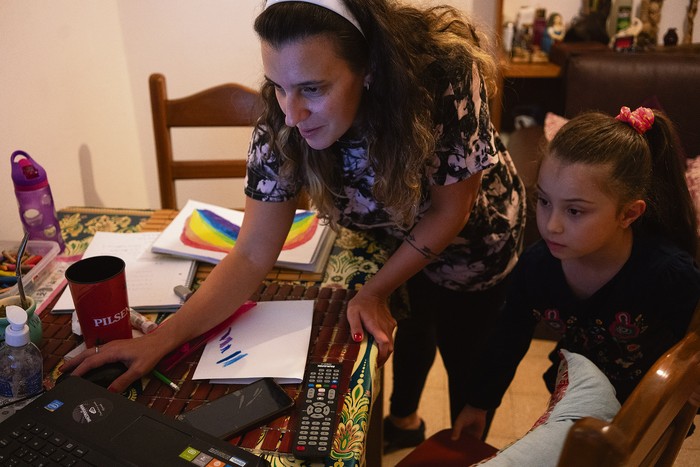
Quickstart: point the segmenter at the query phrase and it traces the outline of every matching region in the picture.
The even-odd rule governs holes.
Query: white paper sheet
[[[211,383],[240,384],[270,376],[280,383],[298,383],[302,381],[308,354],[313,315],[313,300],[288,300],[280,301],[261,302],[238,318],[228,328],[208,342],[193,375],[193,379],[209,379]]]

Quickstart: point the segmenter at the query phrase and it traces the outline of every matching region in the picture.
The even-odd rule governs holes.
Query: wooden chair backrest
[[[230,159],[208,160],[174,159],[171,127],[221,127],[254,126],[263,110],[263,102],[258,92],[240,84],[229,83],[209,88],[195,94],[176,99],[168,99],[165,76],[157,73],[150,76],[149,83],[161,202],[162,208],[177,209],[175,181],[179,179],[242,178],[246,176],[246,161]]]
[[[687,402],[690,395],[700,382],[700,303],[696,309],[687,335],[656,362],[643,378],[611,422],[607,422],[588,417],[577,421],[569,432],[558,464],[560,467],[619,466],[672,466],[698,409]]]

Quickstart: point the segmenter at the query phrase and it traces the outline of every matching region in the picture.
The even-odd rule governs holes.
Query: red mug
[[[122,259],[112,256],[95,256],[78,261],[66,269],[65,274],[73,300],[85,343],[88,348],[103,344],[112,340],[130,338],[132,337],[125,273],[125,264]]]

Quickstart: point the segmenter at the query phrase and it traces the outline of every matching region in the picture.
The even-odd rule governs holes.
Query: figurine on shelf
[[[663,40],[664,46],[674,46],[678,44],[679,38],[676,28],[669,28],[663,37]]]
[[[612,49],[619,52],[624,51],[630,51],[634,50],[637,44],[637,40],[642,30],[643,24],[640,18],[632,17],[630,26],[617,32],[610,40],[609,45]]]
[[[562,16],[558,13],[551,13],[548,18],[547,23],[547,27],[541,41],[541,50],[548,54],[551,48],[554,43],[562,41],[564,39],[565,31]]]
[[[693,31],[694,23],[694,19],[696,15],[698,6],[698,0],[689,0],[689,4],[687,8],[686,19],[686,26],[684,31],[683,40],[683,44],[688,44],[692,43]]]
[[[641,18],[643,25],[642,30],[637,38],[637,45],[641,50],[652,48],[658,44],[659,26],[661,18],[661,12],[663,5],[663,0],[643,0],[641,6]]]
[[[516,31],[516,36],[513,47],[511,61],[521,63],[530,62],[531,56],[532,32],[531,33],[532,26],[529,24],[525,24]]]

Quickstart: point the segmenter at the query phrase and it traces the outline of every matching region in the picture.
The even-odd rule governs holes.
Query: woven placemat
[[[347,394],[350,377],[361,346],[352,341],[346,316],[346,304],[356,293],[345,289],[322,288],[288,284],[262,285],[250,298],[255,301],[315,300],[313,322],[309,348],[310,360],[336,362],[343,364],[344,377],[339,388],[341,394]],[[211,384],[206,381],[191,380],[201,353],[200,351],[191,355],[168,372],[168,377],[182,388],[176,393],[158,379],[144,379],[143,392],[135,398],[138,402],[173,418],[206,402],[214,400],[242,387],[238,385]],[[252,430],[241,436],[230,440],[231,443],[253,451],[275,457],[291,457],[292,445],[297,419],[296,413],[292,411],[263,426]],[[44,358],[44,367],[48,381],[54,379],[57,371],[56,367],[62,362],[63,356],[79,344],[80,339],[71,332],[70,315],[55,315],[46,312],[42,317],[44,336],[41,348]],[[300,393],[301,384],[292,384],[283,386],[287,392],[295,401]],[[343,397],[339,397],[338,412],[342,409]]]

